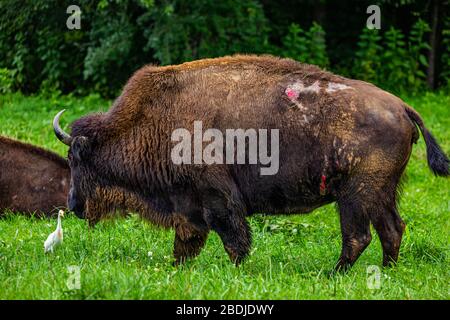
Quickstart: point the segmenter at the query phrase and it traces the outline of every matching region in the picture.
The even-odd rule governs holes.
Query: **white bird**
[[[65,216],[64,215],[64,211],[63,210],[59,210],[58,214],[57,227],[55,231],[50,234],[44,243],[44,252],[46,253],[50,251],[53,252],[54,248],[63,242],[63,231],[61,221],[61,217]]]

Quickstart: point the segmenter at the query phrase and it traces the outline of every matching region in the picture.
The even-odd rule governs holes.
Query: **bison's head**
[[[59,124],[59,119],[64,110],[61,110],[55,117],[53,121],[53,127],[57,138],[62,142],[70,147],[68,153],[68,159],[71,172],[71,183],[68,198],[68,208],[72,211],[80,218],[90,218],[86,216],[86,212],[89,201],[92,201],[92,197],[95,193],[97,185],[95,170],[92,154],[93,153],[91,141],[87,137],[80,135],[71,136],[63,131]]]

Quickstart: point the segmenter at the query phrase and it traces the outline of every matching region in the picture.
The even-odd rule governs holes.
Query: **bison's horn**
[[[68,134],[64,132],[61,128],[59,124],[59,119],[62,114],[65,110],[66,109],[63,109],[54,117],[53,124],[54,131],[56,136],[60,141],[69,146],[70,146],[72,141],[72,137]]]

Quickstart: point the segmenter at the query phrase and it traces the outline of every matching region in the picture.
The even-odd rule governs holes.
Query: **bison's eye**
[[[89,155],[91,151],[91,144],[87,137],[82,136],[78,136],[73,139],[72,146],[72,150],[71,150],[74,157],[77,161],[81,161],[87,158]]]

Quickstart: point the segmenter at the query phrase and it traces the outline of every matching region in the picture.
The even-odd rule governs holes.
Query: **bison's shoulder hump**
[[[171,80],[175,80],[178,75],[193,72],[214,69],[215,72],[222,70],[226,72],[230,70],[243,70],[250,67],[256,68],[262,72],[286,74],[291,72],[308,74],[327,73],[317,66],[305,64],[288,58],[281,58],[269,55],[233,55],[217,58],[211,58],[192,61],[176,65],[161,66],[147,65],[137,71],[130,80],[130,83],[142,80],[162,81],[166,83]]]

